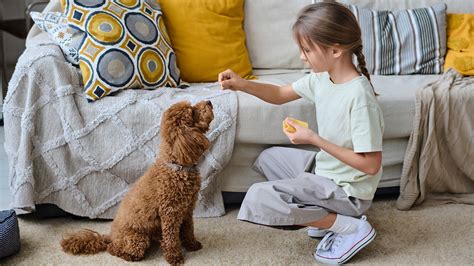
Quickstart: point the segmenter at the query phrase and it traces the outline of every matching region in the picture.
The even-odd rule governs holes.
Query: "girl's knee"
[[[268,182],[259,182],[261,183],[256,183],[251,186],[248,190],[246,194],[243,202],[241,208],[254,210],[251,212],[267,212],[268,206],[268,201],[275,202],[277,201],[271,187],[269,186]]]
[[[260,182],[254,184],[249,188],[247,192],[244,200],[248,202],[253,202],[251,203],[256,204],[266,199],[272,198],[272,193],[270,185],[268,182]]]
[[[278,154],[282,153],[285,148],[283,147],[271,147],[262,151],[257,158],[254,163],[254,168],[260,172],[263,173],[263,168],[270,166],[273,163],[279,159],[276,158],[279,158]]]
[[[252,195],[258,195],[258,193],[260,193],[266,189],[264,189],[265,185],[265,182],[258,182],[260,183],[255,183],[249,188],[247,192],[247,196]]]
[[[367,212],[371,205],[372,201],[370,200],[356,200],[359,201],[355,203],[354,202],[352,211],[353,212],[345,214],[347,215],[355,217],[359,217],[363,215]]]
[[[266,160],[266,159],[274,157],[275,153],[277,153],[281,151],[279,150],[283,148],[281,147],[271,147],[262,151],[259,155],[257,159],[257,160],[262,161]]]

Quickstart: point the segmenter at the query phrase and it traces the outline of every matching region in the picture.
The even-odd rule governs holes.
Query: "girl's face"
[[[300,59],[305,63],[309,65],[315,73],[329,71],[330,67],[333,63],[333,59],[327,49],[315,43],[308,44],[304,38],[301,42],[302,46],[300,50]]]

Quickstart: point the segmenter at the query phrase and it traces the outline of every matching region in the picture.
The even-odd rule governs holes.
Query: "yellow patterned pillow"
[[[251,78],[252,68],[246,46],[245,33],[243,29],[244,11],[244,0],[157,0],[161,6],[164,14],[164,20],[177,56],[178,64],[183,79],[189,82],[203,82],[216,81],[218,73],[230,68],[243,78]]]
[[[452,67],[462,74],[467,75],[474,75],[474,14],[448,14],[447,19],[448,19],[447,36],[447,46],[448,50],[446,56],[444,67],[445,72]]]
[[[176,65],[176,57],[171,45],[163,22],[162,13],[158,4],[153,0],[66,0],[65,14],[68,20],[68,25],[85,32],[87,36],[79,49],[80,57],[79,65],[82,72],[86,95],[88,101],[94,101],[111,93],[128,88],[137,88],[154,89],[160,87],[177,87],[183,85],[179,70]]]

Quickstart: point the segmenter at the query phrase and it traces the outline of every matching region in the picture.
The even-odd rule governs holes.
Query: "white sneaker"
[[[323,263],[332,264],[341,264],[345,263],[375,238],[376,233],[372,226],[367,221],[366,216],[362,216],[359,221],[358,228],[355,232],[348,234],[339,234],[332,232],[326,234],[317,247],[317,249],[314,255],[315,259]]]
[[[325,236],[329,231],[324,229],[322,229],[315,227],[308,227],[306,231],[307,231],[308,236],[312,238],[321,238]]]

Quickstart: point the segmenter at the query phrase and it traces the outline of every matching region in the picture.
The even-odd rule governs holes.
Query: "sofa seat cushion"
[[[284,118],[288,116],[309,122],[309,127],[315,130],[317,129],[314,122],[316,119],[314,106],[311,102],[301,99],[281,105],[275,105],[264,102],[258,98],[248,94],[238,91],[238,95],[239,107],[237,121],[236,141],[242,143],[279,144],[289,144],[288,140],[281,129],[281,123]],[[396,138],[409,137],[412,129],[413,119],[415,112],[415,93],[417,89],[423,87],[437,79],[440,75],[411,75],[389,76],[380,76],[372,75],[373,84],[380,96],[377,97],[383,112],[385,126],[384,139],[391,139]],[[300,71],[288,71],[285,73],[273,71],[273,74],[262,74],[258,75],[258,82],[266,82],[278,85],[290,84],[306,74]]]
[[[222,171],[217,178],[222,181],[222,191],[231,192],[246,192],[252,184],[259,182],[266,181],[265,177],[258,172],[252,167],[256,159],[260,153],[272,145],[260,144],[236,143],[231,159],[226,167]],[[383,158],[382,162],[383,168],[383,173],[378,187],[394,187],[399,186],[403,160],[405,152],[408,142],[408,138],[399,138],[393,139],[385,140],[383,144]],[[298,148],[309,150],[318,150],[308,145],[300,145]]]

